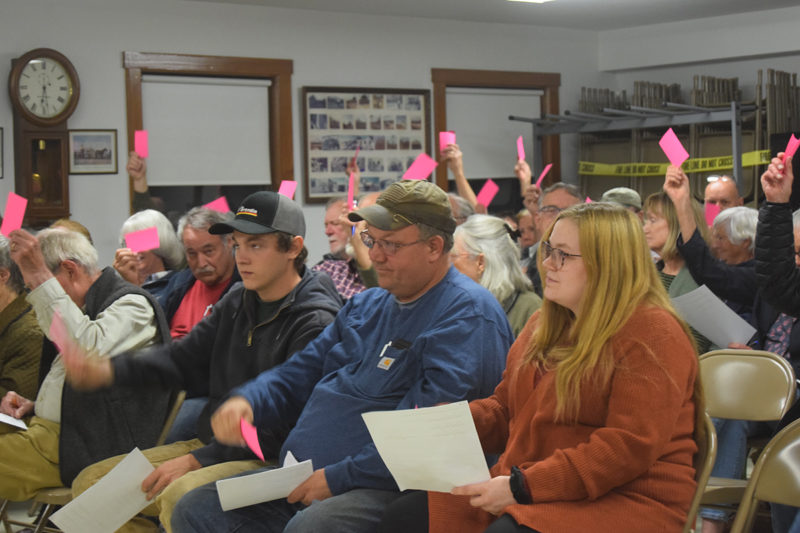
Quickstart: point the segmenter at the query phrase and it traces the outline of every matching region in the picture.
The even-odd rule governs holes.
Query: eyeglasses
[[[540,208],[538,212],[549,215],[556,215],[560,213],[563,209],[557,206],[552,205],[548,205]]]
[[[418,240],[408,243],[401,243],[389,241],[382,239],[376,239],[368,233],[368,230],[364,230],[360,232],[361,240],[366,247],[370,249],[377,245],[386,256],[393,256],[397,253],[399,249],[413,245],[425,241],[423,240]]]
[[[548,241],[542,241],[543,250],[544,252],[543,259],[545,260],[551,258],[556,270],[562,269],[567,258],[582,257],[580,254],[573,254],[565,252],[561,249],[552,247]]]

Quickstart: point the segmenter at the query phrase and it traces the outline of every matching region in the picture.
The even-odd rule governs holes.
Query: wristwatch
[[[518,466],[512,466],[509,481],[511,491],[514,498],[519,504],[529,504],[533,503],[531,495],[526,478]]]

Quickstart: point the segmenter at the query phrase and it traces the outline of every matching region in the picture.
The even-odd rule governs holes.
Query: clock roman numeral
[[[57,77],[56,79],[59,80],[63,79],[64,77],[63,73],[62,75]]]
[[[23,101],[28,102],[26,101],[30,100],[30,95],[26,95],[23,97]]]
[[[27,85],[21,85],[19,86],[20,90],[27,90]]]
[[[32,106],[31,105],[31,110],[35,112],[37,106],[38,105],[34,102]]]
[[[42,63],[42,70],[46,70],[46,61],[43,60]]]
[[[68,87],[66,86],[60,86],[59,89],[61,91],[67,91],[68,89]]]
[[[31,69],[32,71],[36,71],[37,66],[35,65],[37,64],[31,63]]]
[[[24,73],[22,73],[22,76],[26,78],[29,78],[30,76],[28,74]]]
[[[57,99],[60,103],[64,103],[65,99],[59,96]]]

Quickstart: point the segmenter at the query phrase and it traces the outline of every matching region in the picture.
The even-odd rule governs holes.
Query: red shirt
[[[173,339],[178,339],[184,336],[204,317],[210,314],[213,305],[217,302],[229,283],[230,279],[213,286],[209,286],[197,279],[184,296],[170,323],[170,332]]]

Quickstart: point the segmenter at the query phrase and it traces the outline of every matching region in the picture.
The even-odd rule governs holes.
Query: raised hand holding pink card
[[[796,138],[793,133],[790,139],[784,152],[784,155],[781,162],[785,164],[786,159],[794,156],[797,150],[798,146],[800,146],[800,139]]]
[[[523,137],[519,136],[517,139],[517,148],[518,160],[525,160],[525,154]]]
[[[672,165],[679,168],[689,157],[689,155],[674,132],[672,128],[669,128],[659,141],[659,144]]]
[[[146,251],[158,248],[160,244],[158,233],[156,227],[152,227],[141,230],[125,234],[125,241],[128,248],[135,253]]]
[[[9,192],[3,217],[2,225],[0,225],[0,233],[7,237],[9,236],[10,232],[20,229],[22,226],[28,201],[23,197],[18,195],[13,192]]]
[[[499,190],[499,186],[492,180],[488,179],[483,186],[478,194],[476,199],[478,203],[488,208],[488,207],[492,200],[496,195]]]
[[[535,184],[538,187],[540,187],[542,182],[544,178],[552,167],[552,163],[548,164],[547,164],[540,175]]]
[[[402,177],[405,180],[425,180],[437,165],[437,162],[425,153],[421,153],[415,160]]]
[[[296,190],[297,185],[296,181],[287,180],[283,180],[279,188],[279,194],[286,196],[292,200]]]
[[[139,157],[143,158],[147,158],[149,154],[148,139],[148,134],[147,130],[136,130],[134,134],[134,146],[135,151]]]
[[[444,151],[448,145],[456,143],[456,135],[454,131],[443,131],[439,133],[439,147],[440,151]]]

